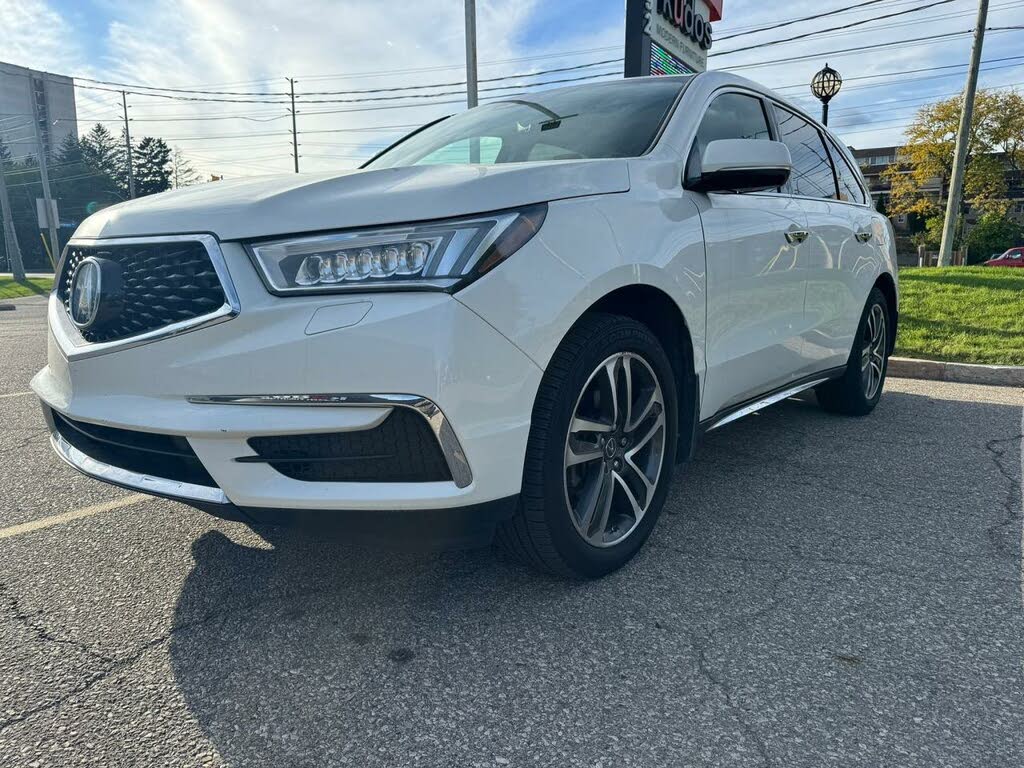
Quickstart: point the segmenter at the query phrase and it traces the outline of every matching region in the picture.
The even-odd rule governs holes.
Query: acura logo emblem
[[[123,301],[123,284],[120,264],[111,260],[94,257],[87,257],[77,265],[72,277],[68,308],[71,319],[78,328],[84,331],[109,320],[121,312]]]

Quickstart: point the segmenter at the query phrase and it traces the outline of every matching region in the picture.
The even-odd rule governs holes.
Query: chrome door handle
[[[861,243],[867,243],[872,239],[873,235],[872,231],[868,230],[869,231],[861,231],[856,233],[855,236],[856,240]]]
[[[809,232],[802,230],[790,230],[785,233],[785,237],[790,244],[799,244],[805,242],[809,236]]]

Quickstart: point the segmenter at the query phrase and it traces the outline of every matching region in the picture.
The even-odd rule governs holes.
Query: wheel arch
[[[668,355],[676,375],[679,419],[677,460],[681,462],[692,458],[697,442],[699,419],[699,384],[695,369],[695,359],[692,335],[682,310],[669,294],[657,287],[647,284],[635,283],[612,290],[588,307],[581,318],[595,312],[615,314],[631,318],[647,326],[660,342]]]

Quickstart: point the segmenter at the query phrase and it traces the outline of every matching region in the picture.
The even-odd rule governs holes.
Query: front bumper
[[[183,437],[217,487],[191,487],[149,472],[133,472],[88,455],[53,431],[55,449],[68,463],[100,480],[226,512],[240,509],[247,519],[270,518],[284,523],[288,510],[330,513],[344,510],[366,513],[476,508],[509,499],[519,493],[531,412],[542,372],[524,353],[458,300],[446,294],[421,292],[365,295],[279,298],[268,295],[240,245],[220,245],[239,303],[239,313],[228,321],[140,345],[111,349],[98,355],[60,339],[61,306],[51,298],[48,364],[31,383],[46,407],[83,424]],[[247,441],[252,437],[357,432],[378,426],[394,408],[415,408],[427,420],[445,453],[452,479],[432,482],[312,482],[288,477],[265,463],[238,461],[255,454]],[[302,401],[300,396],[329,392],[335,400]]]

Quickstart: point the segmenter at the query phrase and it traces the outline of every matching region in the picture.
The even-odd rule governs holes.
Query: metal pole
[[[54,216],[53,203],[48,174],[48,163],[47,152],[43,142],[42,132],[40,128],[39,97],[39,91],[34,91],[32,100],[33,112],[33,122],[38,150],[45,214],[49,232],[50,246],[50,260],[54,263],[60,252],[57,230],[57,223]]]
[[[132,151],[130,135],[125,91],[122,91],[122,98],[124,121],[124,127],[126,147],[126,156],[129,199],[135,199],[135,188]]]
[[[26,277],[21,254],[10,206],[2,160],[0,160],[0,208],[2,208],[2,218],[5,236],[6,252],[15,281],[24,281]]]
[[[829,108],[829,104],[826,100],[824,103],[823,101],[822,118],[822,124],[827,127],[828,124]]]
[[[952,262],[952,254],[956,228],[960,214],[966,162],[976,94],[978,77],[989,4],[988,0],[980,0],[977,19],[960,123],[956,144],[954,160],[938,262],[939,267],[949,266]]]
[[[291,108],[292,124],[293,156],[294,160],[294,172],[299,174],[299,159],[297,139],[297,125],[296,118],[295,95],[294,86],[295,82],[293,78],[287,78],[290,85]]]
[[[477,63],[476,26],[475,0],[465,0],[465,30],[466,52],[467,108],[475,108],[478,104]]]

